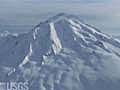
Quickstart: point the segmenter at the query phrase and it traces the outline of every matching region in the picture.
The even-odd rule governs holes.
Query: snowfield
[[[89,25],[82,22],[77,16],[62,13],[50,18],[34,27],[32,31],[23,34],[17,35],[5,34],[1,34],[0,41],[0,81],[29,81],[29,90],[120,90],[120,41],[107,34],[105,34],[93,27]]]

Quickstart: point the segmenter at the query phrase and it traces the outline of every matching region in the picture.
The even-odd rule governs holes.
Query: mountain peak
[[[68,15],[69,14],[63,13],[59,13],[55,16],[59,17]]]
[[[109,35],[103,33],[97,29],[93,27],[90,25],[86,24],[82,22],[81,21],[77,16],[71,15],[64,13],[60,13],[50,18],[46,21],[37,25],[34,29],[32,33],[34,41],[42,42],[40,44],[45,43],[44,40],[50,44],[46,45],[46,48],[51,48],[54,54],[59,54],[63,48],[69,48],[74,50],[78,50],[74,47],[80,47],[84,46],[84,47],[88,48],[88,47],[92,49],[98,47],[104,50],[109,52],[109,50],[105,47],[106,42],[114,46],[119,47],[120,47],[118,44],[120,43]],[[45,48],[45,45],[42,45],[43,46],[39,48]],[[47,51],[51,51],[49,50],[45,50],[44,54]],[[105,43],[103,43],[104,41]]]
[[[62,20],[71,19],[79,19],[77,16],[65,13],[60,13],[47,19],[45,22],[46,23],[54,22]]]

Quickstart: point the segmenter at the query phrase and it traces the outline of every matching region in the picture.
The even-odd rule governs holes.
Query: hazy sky
[[[62,12],[78,15],[82,18],[81,19],[89,24],[91,24],[104,32],[108,33],[112,35],[120,35],[120,0],[0,0],[0,30],[5,30],[12,31],[21,32],[32,29],[32,27],[38,23],[42,20],[47,19],[48,17],[56,14]]]

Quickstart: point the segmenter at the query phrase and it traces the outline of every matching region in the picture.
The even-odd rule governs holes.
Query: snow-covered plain
[[[30,90],[120,90],[120,42],[111,36],[103,33],[95,28],[89,25],[84,23],[77,17],[72,15],[68,15],[63,13],[61,13],[51,18],[50,18],[44,22],[42,22],[33,28],[33,30],[27,33],[21,34],[20,35],[2,34],[0,38],[0,81],[28,81],[30,86],[29,85]]]

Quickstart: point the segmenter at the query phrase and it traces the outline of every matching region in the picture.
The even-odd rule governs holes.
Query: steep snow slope
[[[30,90],[119,90],[120,88],[119,83],[120,85],[120,42],[112,37],[108,35],[101,32],[95,28],[89,25],[82,22],[81,21],[78,17],[61,13],[37,25],[33,30],[28,33],[22,34],[17,36],[13,36],[9,35],[5,37],[1,37],[0,40],[0,59],[2,63],[0,64],[1,68],[0,74],[1,80],[12,80],[16,81],[16,80],[20,81],[21,79],[25,81],[29,81],[30,86]]]

